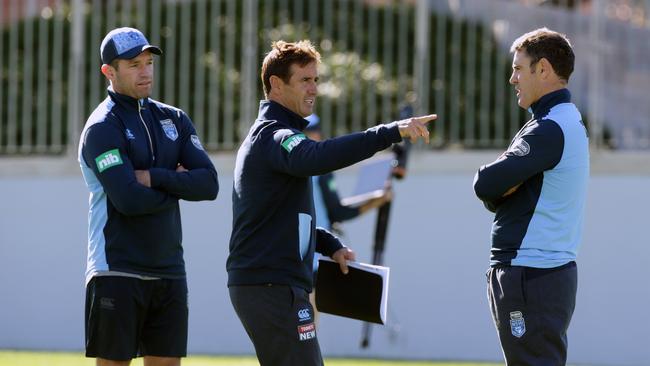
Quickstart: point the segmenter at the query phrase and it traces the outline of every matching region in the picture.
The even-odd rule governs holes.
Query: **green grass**
[[[44,352],[33,352],[0,350],[0,366],[95,366],[94,359],[85,358],[82,353]],[[498,364],[476,363],[455,363],[400,361],[390,360],[346,359],[326,359],[324,363],[328,366],[445,366],[494,366]],[[191,356],[182,360],[182,366],[258,366],[257,360],[253,357],[232,357],[210,356]],[[142,359],[138,358],[131,363],[132,366],[142,366]]]

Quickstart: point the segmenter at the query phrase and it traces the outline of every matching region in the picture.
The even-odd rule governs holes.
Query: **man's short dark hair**
[[[565,35],[548,29],[545,27],[524,34],[514,41],[509,52],[523,51],[530,57],[531,61],[530,65],[532,70],[538,61],[544,58],[548,60],[556,74],[567,83],[570,76],[574,69],[575,56],[569,40]]]
[[[108,64],[111,66],[116,70],[119,70],[119,59],[115,59],[113,60]]]
[[[280,77],[285,83],[289,82],[291,76],[290,71],[291,64],[297,64],[302,67],[312,62],[320,63],[320,55],[309,40],[303,40],[295,43],[291,43],[280,40],[276,42],[272,43],[272,49],[264,59],[261,72],[261,78],[263,83],[265,96],[268,96],[271,90],[270,77],[273,75]]]

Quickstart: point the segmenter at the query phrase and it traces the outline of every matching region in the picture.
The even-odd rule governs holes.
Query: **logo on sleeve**
[[[524,139],[520,138],[513,142],[513,143],[509,149],[510,152],[517,156],[523,156],[528,155],[530,151],[530,146]]]
[[[102,154],[98,156],[95,160],[98,170],[100,173],[111,167],[123,164],[120,154],[118,149],[113,149]]]
[[[191,135],[190,138],[192,143],[196,148],[200,150],[204,150],[199,138],[197,135]]]
[[[127,139],[130,140],[135,140],[135,138],[134,134],[130,131],[131,130],[127,128],[125,132],[126,136]]]
[[[306,139],[305,135],[303,134],[296,134],[286,139],[282,144],[283,148],[289,152],[289,153],[299,144]]]
[[[178,137],[178,133],[175,125],[171,119],[167,119],[159,121],[165,133],[165,134],[170,140],[175,141]]]

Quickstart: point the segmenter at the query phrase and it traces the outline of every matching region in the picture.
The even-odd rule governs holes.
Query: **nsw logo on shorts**
[[[525,334],[526,330],[525,322],[523,316],[523,314],[519,311],[510,312],[510,320],[511,332],[514,337],[521,338]]]
[[[308,323],[310,324],[300,325],[298,327],[298,337],[299,341],[305,341],[316,338],[315,325],[314,323]]]

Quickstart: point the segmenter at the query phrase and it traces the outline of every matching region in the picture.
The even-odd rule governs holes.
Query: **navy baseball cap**
[[[157,55],[161,55],[162,51],[159,47],[151,45],[141,31],[134,28],[126,27],[111,30],[104,38],[101,44],[100,49],[101,60],[103,64],[108,64],[115,59],[131,59],[137,56],[146,50],[148,50]]]

